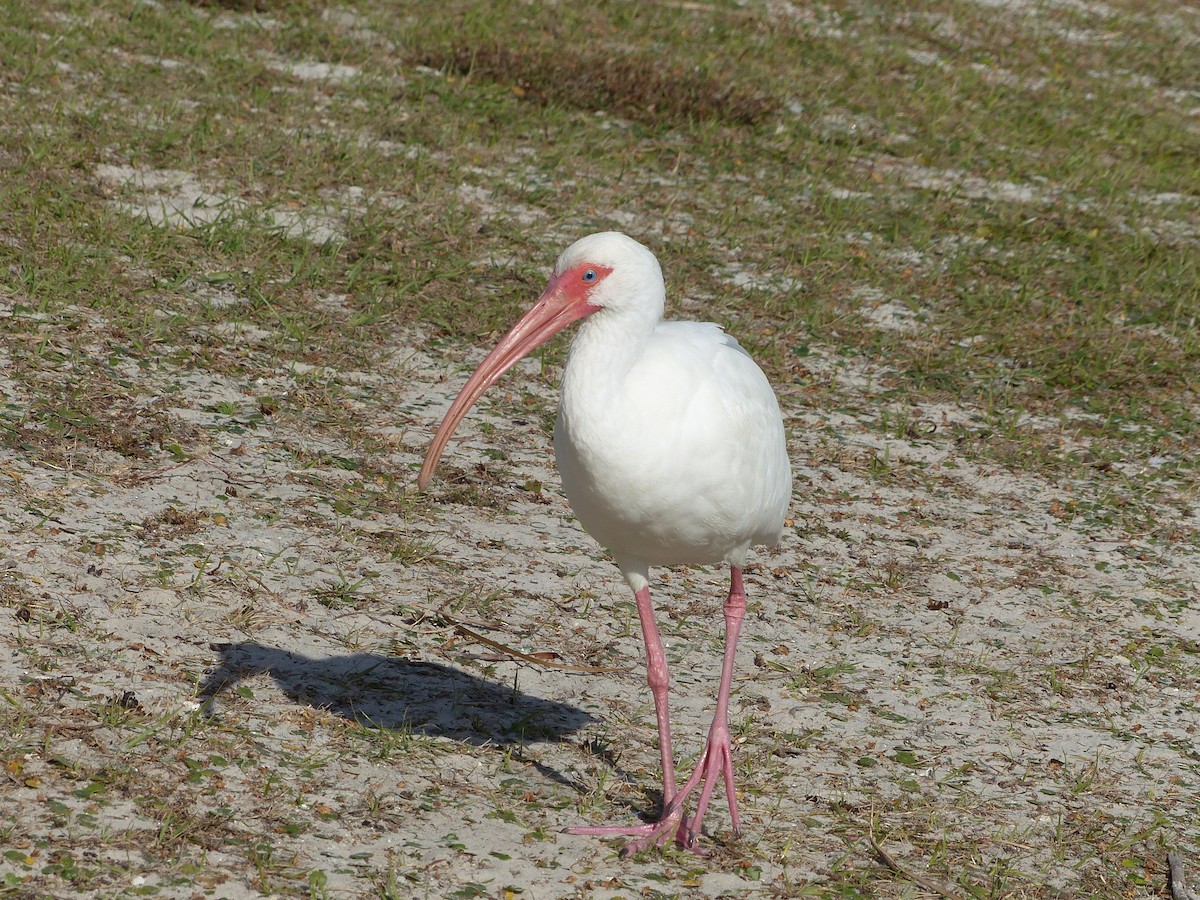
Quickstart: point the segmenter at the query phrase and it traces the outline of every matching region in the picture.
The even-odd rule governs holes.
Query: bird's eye
[[[586,283],[594,283],[598,277],[597,272],[593,269],[587,269],[582,276],[582,280]]]

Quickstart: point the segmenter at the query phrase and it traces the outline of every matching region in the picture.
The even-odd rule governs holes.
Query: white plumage
[[[626,575],[651,565],[744,563],[750,545],[778,543],[792,486],[780,411],[766,377],[736,342],[713,324],[668,322],[657,325],[630,366],[612,378],[596,378],[594,372],[610,364],[601,341],[583,341],[585,330],[595,329],[603,339],[606,322],[598,315],[584,322],[564,373],[560,409],[555,430],[555,451],[566,494],[582,526],[611,552]]]
[[[727,722],[727,709],[735,643],[745,609],[740,570],[751,546],[778,543],[791,493],[791,475],[780,408],[766,377],[740,345],[715,324],[661,321],[665,292],[660,266],[650,250],[625,235],[609,232],[586,236],[562,253],[544,295],[489,355],[460,392],[431,443],[418,483],[425,487],[454,428],[486,388],[524,355],[573,321],[584,319],[572,344],[563,378],[554,448],[566,495],[582,526],[612,554],[635,594],[646,643],[650,684],[655,698],[664,775],[664,809],[659,820],[649,825],[574,829],[581,833],[631,834],[630,852],[671,839],[692,848],[718,775],[725,781],[734,827],[738,826]],[[666,664],[650,604],[647,569],[653,565],[723,563],[731,565],[731,590],[725,604],[726,652],[716,714],[702,762],[682,790],[676,788],[667,703]],[[689,819],[682,807],[689,792],[701,782],[703,787],[695,816]]]

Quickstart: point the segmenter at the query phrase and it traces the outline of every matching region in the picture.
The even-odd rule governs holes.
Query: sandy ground
[[[16,821],[3,871],[24,878],[69,851],[113,894],[154,885],[167,895],[256,896],[311,888],[351,897],[394,880],[395,896],[633,896],[653,889],[690,897],[777,891],[878,865],[862,837],[871,827],[905,866],[983,881],[999,872],[1017,894],[1128,878],[1092,854],[1097,843],[1122,842],[1136,872],[1161,885],[1164,850],[1197,844],[1197,584],[1196,499],[1164,491],[1151,534],[1107,522],[1097,485],[969,462],[950,425],[971,426],[977,412],[957,406],[908,410],[910,438],[885,437],[876,416],[888,369],[812,352],[781,386],[797,477],[792,521],[780,548],[759,553],[747,576],[750,605],[732,706],[745,834],[734,840],[720,793],[708,822],[711,856],[619,860],[611,846],[560,832],[574,822],[632,821],[653,811],[659,772],[634,607],[614,567],[574,521],[559,491],[541,401],[554,399],[553,376],[529,361],[466,422],[450,450],[427,512],[409,494],[425,441],[482,348],[464,359],[431,355],[418,334],[396,333],[389,362],[370,373],[282,366],[254,380],[113,358],[112,376],[135,407],[96,400],[92,438],[41,450],[37,428],[3,454],[5,647],[0,673],[15,739],[3,804]],[[722,571],[661,570],[654,585],[674,673],[673,710],[680,753],[694,755],[707,728],[720,663]],[[455,622],[504,645],[569,666],[614,668],[587,674],[525,663],[455,630]],[[155,426],[192,437],[186,446],[118,453],[123,428],[148,447]],[[0,378],[8,410],[33,405],[32,382]],[[1155,479],[1163,460],[1128,461],[1128,483]],[[808,405],[816,390],[839,399],[836,409]],[[38,876],[38,890],[71,892],[52,876]],[[43,389],[71,378],[47,366]],[[1052,420],[1021,427],[1054,434]]]

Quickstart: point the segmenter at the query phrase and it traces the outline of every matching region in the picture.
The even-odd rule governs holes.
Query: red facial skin
[[[519,360],[573,322],[599,311],[602,307],[591,303],[591,296],[596,288],[613,270],[609,267],[588,263],[581,263],[553,277],[535,305],[518,321],[480,365],[461,390],[439,427],[428,450],[418,478],[418,486],[422,491],[426,488],[448,441],[465,415],[484,392]]]

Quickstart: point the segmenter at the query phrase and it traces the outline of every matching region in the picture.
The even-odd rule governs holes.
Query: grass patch
[[[727,80],[696,74],[684,65],[666,66],[661,58],[594,52],[563,54],[556,43],[567,38],[561,35],[546,42],[547,46],[511,48],[505,45],[459,46],[445,52],[426,54],[418,59],[421,64],[465,76],[485,78],[510,87],[516,97],[543,104],[551,103],[584,111],[602,110],[654,126],[712,120],[738,125],[760,125],[776,111],[777,105],[762,95],[752,93]]]

